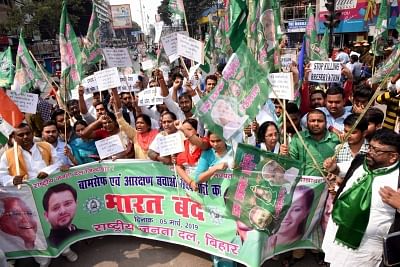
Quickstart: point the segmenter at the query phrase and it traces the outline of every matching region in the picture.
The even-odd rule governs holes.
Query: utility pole
[[[341,12],[336,12],[336,0],[327,0],[325,5],[329,13],[330,14],[325,14],[324,16],[326,20],[324,23],[325,27],[329,28],[329,57],[333,56],[332,55],[333,49],[333,36],[334,28],[338,27],[340,23]]]

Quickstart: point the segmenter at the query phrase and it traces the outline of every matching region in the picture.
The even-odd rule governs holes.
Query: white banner
[[[204,43],[193,38],[181,34],[177,34],[177,55],[182,56],[195,61],[199,63],[204,64]]]
[[[7,90],[7,94],[12,100],[17,105],[21,112],[33,114],[36,114],[37,108],[38,99],[38,95],[37,94],[27,93],[18,93],[15,91]]]
[[[99,154],[100,159],[103,159],[111,156],[124,151],[125,149],[120,138],[118,134],[116,134],[109,137],[99,140],[95,142],[96,147]]]
[[[111,68],[96,72],[94,74],[97,84],[99,91],[107,90],[113,88],[115,88],[121,86],[121,83],[120,76],[116,67],[112,68]]]
[[[291,72],[287,73],[269,73],[268,78],[275,92],[275,93],[271,90],[270,95],[269,93],[269,98],[276,98],[290,100],[294,100],[294,91],[293,80],[293,76]],[[276,92],[277,96],[275,94]]]
[[[317,61],[310,61],[311,64],[310,69],[311,67],[311,72],[309,76],[309,81],[312,82],[323,83],[340,82],[341,76],[341,62],[318,61]]]
[[[103,48],[103,53],[105,57],[107,64],[110,67],[132,67],[132,63],[130,55],[127,48]]]

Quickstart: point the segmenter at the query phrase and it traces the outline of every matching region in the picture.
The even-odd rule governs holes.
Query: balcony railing
[[[296,20],[305,20],[307,17],[307,6],[303,6],[283,7],[281,10],[282,21],[285,22]],[[314,5],[310,6],[312,7],[314,15],[315,15],[316,11],[316,6]]]

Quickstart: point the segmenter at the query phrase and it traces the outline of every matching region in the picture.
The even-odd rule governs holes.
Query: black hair
[[[172,81],[175,81],[177,77],[178,78],[181,78],[182,82],[184,78],[183,75],[178,72],[177,72],[173,74],[172,77]]]
[[[148,125],[150,128],[151,130],[152,122],[151,124],[151,119],[148,115],[144,114],[141,114],[137,116],[136,119],[137,122],[137,119],[142,118],[146,125]]]
[[[198,122],[196,119],[193,118],[189,118],[185,120],[184,120],[182,124],[187,123],[189,123],[197,132]]]
[[[353,113],[346,117],[344,121],[344,125],[349,126],[353,126],[359,117],[359,115]],[[364,118],[366,117],[362,117],[358,124],[356,125],[355,129],[357,129],[361,131],[362,132],[366,131],[368,128],[368,121]]]
[[[372,136],[371,140],[377,141],[382,144],[384,145],[391,146],[395,149],[397,153],[400,153],[400,135],[391,130],[383,128],[378,130],[377,130],[373,136]]]
[[[77,101],[79,100],[73,99],[69,100],[67,102],[67,109],[69,109],[71,105],[80,103]]]
[[[183,93],[178,97],[178,101],[182,99],[182,98],[186,98],[190,100],[191,101],[192,101],[192,97],[189,93],[185,92]]]
[[[257,135],[257,142],[259,143],[263,143],[265,139],[265,134],[269,126],[274,126],[278,134],[278,141],[279,139],[279,130],[276,124],[272,121],[267,121],[262,124],[261,125],[258,130]]]
[[[61,109],[58,109],[54,111],[53,112],[51,115],[51,120],[56,121],[56,117],[60,115],[64,115],[66,113],[65,110]]]
[[[327,89],[326,94],[327,95],[334,95],[341,94],[344,99],[345,94],[344,96],[344,91],[342,87],[336,86],[334,85]]]
[[[294,103],[290,102],[286,104],[286,110],[288,114],[298,114],[300,112],[298,106]]]
[[[321,94],[324,99],[326,99],[326,93],[322,90],[313,90],[310,94],[310,98],[311,100],[311,96],[314,94]]]
[[[177,120],[177,117],[175,113],[168,111],[164,111],[161,116],[162,117],[166,115],[170,115],[170,116],[174,121]]]
[[[359,84],[353,91],[353,99],[357,97],[363,98],[367,98],[369,101],[372,97],[373,95],[373,92],[371,88],[370,88],[365,84]]]
[[[310,115],[311,114],[319,114],[323,115],[325,122],[327,121],[326,116],[326,114],[320,110],[318,109],[313,109],[307,113],[307,122]]]
[[[217,66],[217,72],[221,73],[222,75],[222,72],[226,65],[225,63],[219,63]]]
[[[47,189],[46,193],[44,194],[42,202],[44,210],[47,212],[49,207],[49,200],[52,194],[61,192],[66,191],[70,191],[74,197],[75,203],[77,199],[77,193],[75,189],[71,186],[65,183],[61,183],[53,186]]]
[[[374,107],[370,107],[365,114],[365,117],[368,123],[381,124],[383,121],[385,116],[383,111],[378,108]]]
[[[42,128],[43,129],[46,127],[51,126],[55,126],[57,129],[57,125],[56,121],[52,120],[50,120],[45,122],[44,121]]]
[[[207,80],[210,79],[215,81],[216,83],[218,80],[218,79],[216,75],[212,74],[211,74],[207,76],[206,75],[205,81],[207,84]]]
[[[86,121],[82,120],[77,120],[74,124],[73,129],[75,133],[77,125],[84,125],[86,128],[88,125],[88,123]]]

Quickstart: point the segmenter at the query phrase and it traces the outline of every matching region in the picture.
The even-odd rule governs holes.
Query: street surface
[[[53,259],[50,267],[165,267],[169,266],[186,267],[211,267],[211,259],[209,254],[194,250],[186,247],[153,240],[134,237],[122,236],[106,236],[102,238],[95,238],[85,241],[81,241],[71,246],[73,250],[79,254],[79,259],[73,263],[68,262],[65,258],[61,256],[57,259]],[[306,258],[293,266],[304,267],[318,267],[310,253],[307,253]],[[17,261],[16,267],[32,267],[39,266],[31,259],[24,259]],[[281,267],[280,261],[268,260],[262,267]]]

